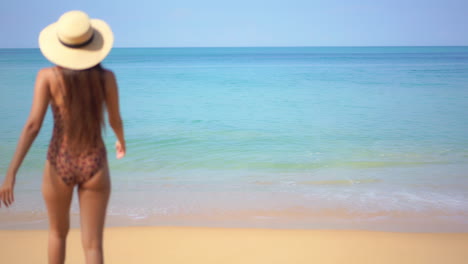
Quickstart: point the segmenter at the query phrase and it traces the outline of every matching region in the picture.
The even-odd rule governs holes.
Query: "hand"
[[[9,177],[7,176],[4,181],[4,182],[0,188],[0,208],[3,202],[7,208],[8,207],[14,202],[14,188],[15,182],[14,177]]]
[[[116,149],[116,155],[117,159],[120,159],[124,157],[126,153],[125,145],[123,143],[122,145],[120,141],[117,141],[115,145]]]

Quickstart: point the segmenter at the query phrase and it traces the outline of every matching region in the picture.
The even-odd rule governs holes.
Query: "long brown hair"
[[[101,130],[104,125],[104,114],[105,106],[104,102],[105,96],[104,68],[99,64],[91,68],[83,70],[73,70],[64,68],[60,68],[63,77],[64,85],[64,132],[68,140],[70,150],[74,152],[81,152],[97,146],[102,139]]]

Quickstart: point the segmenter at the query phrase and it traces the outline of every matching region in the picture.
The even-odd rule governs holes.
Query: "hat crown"
[[[60,17],[57,23],[57,35],[60,41],[66,44],[73,45],[78,45],[86,42],[92,37],[93,33],[89,16],[85,13],[81,11],[69,11]]]

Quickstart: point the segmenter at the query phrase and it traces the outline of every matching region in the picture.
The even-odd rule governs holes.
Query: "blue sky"
[[[113,27],[116,47],[199,47],[228,46],[384,46],[447,45],[468,45],[468,0],[335,0],[237,0],[233,1],[181,0],[138,0],[126,1],[116,0],[72,1],[68,0],[26,1],[20,0],[10,1],[2,0],[0,4],[0,48],[37,47],[37,37],[42,28],[56,21],[61,14],[67,11],[76,9],[85,11],[93,18],[105,19]]]

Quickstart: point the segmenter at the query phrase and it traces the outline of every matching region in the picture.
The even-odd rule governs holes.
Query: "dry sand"
[[[106,263],[116,264],[123,263],[198,263],[202,264],[217,263],[239,263],[243,264],[276,263],[290,263],[294,264],[305,263],[374,263],[410,264],[422,263],[426,264],[433,263],[468,263],[468,233],[402,233],[337,230],[293,230],[222,228],[171,227],[124,227],[120,228],[108,228],[105,232],[105,255]],[[47,230],[0,230],[0,264],[30,263],[47,263]],[[79,230],[73,229],[70,233],[67,246],[67,263],[84,263],[80,240]]]

